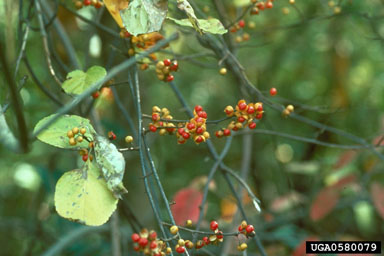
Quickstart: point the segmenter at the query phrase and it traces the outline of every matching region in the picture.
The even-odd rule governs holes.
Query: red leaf
[[[370,190],[372,199],[373,199],[374,205],[376,209],[380,216],[384,219],[384,186],[377,182],[375,182],[371,184]]]
[[[184,225],[186,220],[190,219],[193,222],[197,222],[199,217],[200,211],[199,207],[201,203],[203,198],[203,194],[199,190],[192,188],[185,188],[180,190],[175,194],[174,199],[175,204],[173,205],[171,210],[177,225]]]
[[[342,189],[347,185],[356,181],[356,176],[355,174],[351,174],[349,175],[348,175],[344,177],[339,180],[334,184],[330,187],[338,188],[336,189]]]
[[[337,188],[331,187],[326,187],[321,190],[318,194],[316,198],[313,202],[311,206],[310,213],[310,217],[313,221],[317,221],[323,218],[332,211],[332,209],[336,206],[339,199],[339,192]]]
[[[343,152],[340,156],[337,162],[334,164],[333,169],[339,169],[350,163],[353,159],[354,160],[357,154],[357,152],[353,150],[349,150],[344,152]]]
[[[293,256],[314,256],[317,254],[306,254],[306,241],[319,241],[319,239],[317,237],[313,236],[312,237],[310,236],[303,240],[296,248],[292,255]]]

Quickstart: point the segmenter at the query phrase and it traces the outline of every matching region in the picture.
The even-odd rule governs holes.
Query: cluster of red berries
[[[259,11],[262,11],[266,9],[270,9],[273,8],[273,0],[268,0],[264,2],[262,1],[259,2],[258,0],[251,0],[253,6],[250,12],[251,15],[255,15],[259,14]]]
[[[178,139],[178,144],[184,144],[188,139],[192,137],[195,143],[199,144],[206,141],[206,140],[210,138],[210,135],[206,128],[207,113],[203,110],[202,106],[199,105],[195,106],[193,113],[195,117],[191,118],[189,122],[186,122],[184,126],[178,128],[176,135]]]
[[[244,220],[243,220],[239,226],[238,229],[239,232],[247,237],[251,237],[255,236],[254,226],[249,224]]]
[[[162,108],[161,110],[158,106],[153,106],[152,109],[152,121],[154,122],[149,124],[149,130],[152,132],[156,132],[159,128],[159,133],[160,135],[164,135],[168,132],[171,136],[176,129],[176,127],[174,123],[160,120],[171,120],[174,118],[170,115],[170,111],[166,108]]]
[[[158,61],[156,64],[156,70],[157,78],[162,81],[166,82],[170,82],[174,80],[174,76],[170,73],[178,71],[178,62],[175,60],[171,61],[170,59],[165,59],[162,61]]]
[[[158,239],[157,236],[156,232],[152,230],[148,231],[147,229],[143,229],[139,234],[137,233],[132,234],[131,238],[134,243],[134,250],[138,252],[143,252],[144,255],[157,256],[162,256],[166,254],[170,254],[172,250],[171,249],[171,248],[166,246],[166,243],[161,240]]]
[[[245,26],[245,21],[242,19],[236,24],[230,28],[230,32],[234,33],[238,31],[241,31]],[[248,33],[244,33],[241,35],[237,35],[235,39],[237,43],[239,43],[243,41],[248,41],[250,39],[250,35]]]
[[[100,8],[104,5],[102,1],[96,0],[85,0],[81,1],[77,0],[78,1],[74,1],[74,2],[76,9],[80,9],[85,6],[92,6],[98,9],[99,8]]]
[[[226,128],[223,128],[215,133],[216,137],[220,138],[224,136],[231,136],[231,130],[236,131],[245,127],[248,126],[249,129],[256,129],[256,122],[254,122],[254,118],[260,120],[262,117],[264,112],[263,109],[263,104],[260,102],[247,104],[245,100],[240,100],[234,109],[230,104],[225,109],[224,111],[228,117],[236,116],[237,117],[236,121],[231,121]]]
[[[82,159],[85,163],[88,159],[91,161],[93,160],[93,155],[89,154],[89,153],[88,149],[82,148],[84,149],[80,149],[79,152],[79,153],[82,157]],[[93,142],[91,142],[92,144],[93,147]]]

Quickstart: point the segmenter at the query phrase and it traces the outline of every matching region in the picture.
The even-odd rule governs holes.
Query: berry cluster
[[[73,128],[67,131],[67,136],[69,139],[69,144],[72,146],[74,146],[78,143],[76,142],[80,143],[83,142],[84,138],[87,138],[84,136],[86,132],[86,129],[84,128],[73,127]]]
[[[293,112],[294,112],[294,106],[292,105],[287,105],[285,109],[284,109],[282,113],[283,117],[287,117],[288,116]]]
[[[139,234],[137,233],[132,234],[131,238],[134,243],[134,250],[138,252],[143,252],[144,255],[156,256],[160,256],[171,253],[171,248],[166,246],[166,245],[163,241],[158,239],[157,236],[156,232],[152,230],[148,231],[147,229],[143,229]]]
[[[130,36],[132,35],[128,32],[124,30],[119,35],[123,38],[131,37],[131,41],[132,47],[128,51],[129,56],[131,56],[135,55],[136,51],[134,47],[144,50],[149,48],[155,45],[156,43],[165,38],[160,33],[156,32],[149,33],[136,36]],[[157,59],[156,55],[153,53],[148,56],[153,60],[156,61]]]
[[[230,32],[234,33],[238,31],[241,31],[245,26],[245,22],[244,20],[240,20],[239,22],[230,28]],[[236,36],[235,41],[238,43],[245,41],[248,41],[250,39],[250,35],[248,33],[244,33],[241,35]]]
[[[179,127],[176,134],[178,141],[179,144],[184,144],[188,139],[192,137],[195,143],[199,144],[206,141],[206,140],[210,138],[210,134],[209,133],[206,129],[206,124],[207,114],[200,105],[196,105],[193,112],[194,113],[194,117],[190,119],[190,121],[185,123],[184,127]]]
[[[236,131],[245,127],[248,126],[249,129],[256,129],[256,122],[254,122],[254,118],[260,120],[262,117],[264,112],[263,109],[263,104],[260,102],[247,104],[245,100],[240,100],[234,109],[232,106],[228,105],[224,111],[228,117],[236,116],[237,117],[236,121],[231,121],[226,128],[223,128],[215,133],[216,137],[220,138],[224,136],[231,136],[231,130]]]
[[[156,64],[156,70],[157,78],[162,81],[166,82],[170,82],[174,80],[174,76],[170,73],[172,72],[176,72],[178,69],[178,62],[175,60],[171,61],[170,59],[165,59],[162,61],[158,61]]]
[[[266,9],[270,9],[273,8],[273,0],[268,0],[264,2],[262,1],[259,2],[258,0],[251,0],[253,6],[250,12],[251,15],[255,15],[259,14],[259,11],[262,11]]]
[[[175,124],[170,122],[162,121],[160,120],[171,120],[174,118],[170,115],[170,111],[166,108],[162,108],[161,110],[158,106],[153,106],[152,109],[152,121],[154,122],[149,124],[149,130],[152,132],[156,132],[159,127],[159,133],[160,135],[164,135],[168,132],[169,134],[173,134],[173,133],[176,129],[176,128]]]
[[[78,1],[74,1],[75,7],[76,9],[80,9],[84,7],[85,6],[92,6],[98,9],[99,8],[100,8],[104,5],[102,1],[96,0],[85,0],[81,1],[77,0]]]

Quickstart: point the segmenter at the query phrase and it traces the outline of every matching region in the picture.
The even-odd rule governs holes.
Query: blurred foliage
[[[237,56],[250,80],[267,95],[270,87],[277,87],[278,95],[269,99],[284,104],[294,104],[296,113],[325,124],[351,133],[372,143],[381,137],[384,127],[384,51],[384,5],[383,1],[333,1],[342,11],[338,14],[328,1],[297,1],[293,6],[287,0],[276,0],[272,9],[253,16],[245,15],[246,24],[253,22],[256,26],[230,35],[236,37],[248,32],[251,40],[235,44]],[[290,255],[303,240],[310,236],[326,240],[377,240],[384,232],[384,222],[375,208],[370,195],[370,185],[374,180],[384,185],[383,163],[369,150],[358,150],[348,159],[343,158],[348,150],[319,146],[273,135],[255,134],[251,136],[235,136],[230,151],[223,162],[240,173],[244,150],[251,150],[251,160],[247,182],[261,201],[262,213],[258,214],[247,197],[243,198],[246,210],[269,255]],[[63,173],[76,168],[82,159],[77,152],[61,150],[36,141],[31,144],[29,154],[15,154],[0,147],[0,255],[41,255],[63,237],[80,229],[81,225],[59,217],[53,205],[53,195],[56,182]],[[156,56],[160,59],[173,56],[186,57],[197,53],[205,55],[189,59],[179,58],[179,70],[175,75],[175,82],[190,106],[203,105],[211,121],[224,117],[223,109],[244,97],[230,71],[226,76],[219,75],[220,63],[209,50],[200,45],[193,30],[180,27],[166,20],[162,33],[165,37],[177,30],[183,31],[180,38]],[[196,177],[207,175],[214,162],[205,145],[196,145],[190,142],[185,145],[177,145],[175,137],[147,134],[151,151],[167,196],[170,200],[179,190],[189,186]],[[109,69],[125,60],[128,49],[124,42],[78,19],[60,4],[57,16],[74,47],[81,69],[85,70],[94,65],[99,65]],[[144,190],[138,152],[124,153],[127,164],[124,183],[129,192],[119,204],[123,255],[134,255],[129,237],[132,231],[126,209],[127,205],[145,227],[158,229]],[[23,17],[29,17],[30,28],[39,28],[35,10],[27,1],[0,1],[0,41],[6,48],[7,58],[14,69],[23,34],[18,33],[19,4],[23,3]],[[167,107],[175,119],[188,119],[169,85],[157,79],[154,68],[139,72],[143,112],[150,115],[152,106]],[[350,140],[289,118],[282,118],[279,112],[266,107],[264,117],[256,129],[263,129],[316,139],[329,143],[354,144]],[[20,92],[24,105],[25,116],[30,132],[40,119],[55,112],[59,108],[39,90],[22,61],[16,80],[27,74],[29,78]],[[217,219],[223,229],[230,229],[240,221],[239,215],[229,218],[222,213],[232,212],[234,199],[223,177],[217,174],[215,178],[215,187],[209,191],[204,228],[208,229],[208,220]],[[40,82],[64,103],[72,99],[63,93],[51,77],[47,67],[39,29],[31,29],[27,40],[26,57]],[[106,132],[112,130],[117,134],[116,146],[127,147],[123,137],[133,133],[111,96],[105,95],[99,98],[94,106]],[[109,230],[100,228],[87,233],[67,246],[60,255],[112,255]],[[351,173],[357,179],[341,188],[340,199],[334,209],[318,222],[310,218],[310,208],[320,190],[335,183]],[[74,70],[62,41],[52,23],[47,26],[48,36],[55,58],[61,59],[64,65],[53,62],[59,77],[63,79],[69,71]],[[107,11],[86,7],[77,12],[119,33],[119,29]],[[128,85],[115,86],[120,99],[136,122],[134,104]],[[242,13],[241,1],[223,1],[231,21]],[[195,0],[196,5],[205,10],[205,15],[219,18],[212,1]],[[1,71],[0,101],[2,106],[9,102],[8,91],[4,75]],[[12,105],[5,115],[12,130],[17,131]],[[183,18],[183,14],[175,8],[175,1],[170,1],[171,17]],[[215,146],[221,152],[225,139],[211,138]],[[53,11],[59,1],[40,1]],[[127,73],[123,73],[115,78],[116,82],[128,81]],[[68,9],[75,10],[72,1],[61,1]],[[255,255],[257,248],[249,242],[249,255]],[[221,247],[211,249],[215,255],[220,255]],[[209,126],[211,134],[222,125]],[[87,103],[74,110],[84,112]],[[246,148],[246,140],[251,140],[251,148]],[[339,167],[334,165],[339,161],[344,161]],[[236,238],[225,238],[236,243]],[[48,17],[45,6],[45,23]]]

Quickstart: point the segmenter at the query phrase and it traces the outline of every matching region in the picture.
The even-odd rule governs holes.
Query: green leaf
[[[128,8],[120,11],[120,15],[122,19],[124,26],[128,32],[134,35],[143,34],[158,31],[161,29],[163,23],[167,13],[168,7],[167,0],[132,0],[129,4]]]
[[[83,118],[79,116],[73,115],[63,115],[56,121],[46,129],[40,133],[37,137],[39,140],[43,142],[59,148],[75,148],[75,149],[88,147],[88,143],[86,140],[73,146],[69,145],[69,139],[67,136],[68,131],[75,127],[81,128],[85,128],[86,132],[85,136],[90,140],[93,140],[93,135],[95,131],[88,119]],[[34,130],[35,131],[39,130],[42,126],[55,116],[54,114],[40,120],[35,127]]]
[[[201,34],[203,34],[203,31],[200,25],[200,20],[198,20],[191,5],[190,4],[187,0],[177,0],[177,4],[178,8],[186,13],[191,26],[197,31]]]
[[[119,152],[114,144],[110,143],[108,139],[104,137],[96,135],[96,141],[94,149],[95,151],[95,158],[97,163],[100,167],[102,171],[104,177],[107,182],[108,187],[114,194],[116,198],[121,198],[121,195],[128,192],[124,186],[122,182],[124,174],[125,168],[125,163],[124,156]]]
[[[56,209],[59,215],[72,221],[80,222],[80,223],[91,226],[98,226],[104,224],[109,218],[115,210],[118,201],[107,187],[106,181],[103,179],[100,168],[91,161],[87,161],[83,168],[80,170],[74,170],[67,172],[61,177],[57,183],[54,198]]]
[[[92,85],[105,77],[107,73],[105,69],[103,67],[97,66],[93,66],[90,68],[85,72],[81,70],[75,70],[67,74],[66,80],[62,85],[62,87],[66,93],[71,94],[79,95],[80,94],[87,89]],[[99,89],[103,85],[100,85]]]
[[[198,21],[199,25],[202,30],[202,31],[214,34],[223,34],[227,33],[227,29],[225,29],[221,22],[217,19],[211,18],[213,19],[204,20],[206,19],[198,19]],[[177,24],[183,26],[193,27],[193,26],[188,19],[184,19],[180,20],[169,17],[166,17],[171,20]]]

